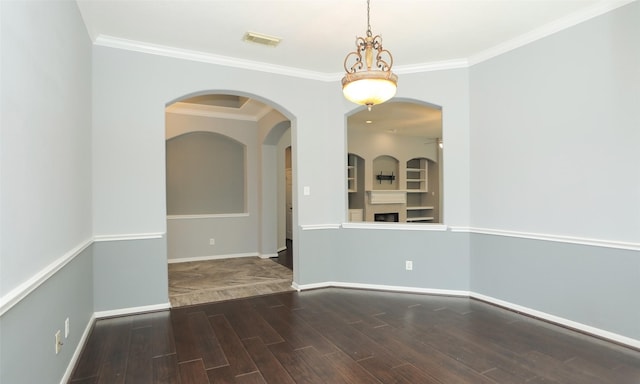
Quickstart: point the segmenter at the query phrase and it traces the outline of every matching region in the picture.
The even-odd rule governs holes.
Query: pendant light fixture
[[[346,99],[361,105],[367,105],[370,111],[373,105],[382,103],[390,99],[395,95],[397,86],[397,76],[391,70],[393,63],[393,58],[390,52],[382,47],[382,39],[380,35],[373,36],[370,24],[370,0],[367,0],[367,28],[366,37],[356,37],[356,50],[347,55],[344,62],[345,75],[342,80],[343,93]]]

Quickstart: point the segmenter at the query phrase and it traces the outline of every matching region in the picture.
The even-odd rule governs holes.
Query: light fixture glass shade
[[[370,111],[373,105],[382,103],[395,96],[398,77],[391,70],[393,63],[393,57],[390,52],[382,47],[382,39],[380,35],[373,35],[369,21],[369,0],[367,0],[367,29],[365,37],[356,37],[356,50],[348,53],[344,61],[344,68],[346,73],[342,80],[343,93],[346,99],[360,105],[367,105]]]
[[[382,103],[390,99],[395,95],[397,87],[397,76],[391,72],[377,71],[365,71],[348,74],[342,79],[343,93],[346,99],[357,104],[370,106]]]

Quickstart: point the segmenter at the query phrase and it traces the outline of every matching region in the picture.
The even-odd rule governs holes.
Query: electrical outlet
[[[209,245],[215,245],[215,240],[214,238],[210,238],[209,241]]]
[[[62,347],[63,343],[61,337],[61,332],[59,329],[55,334],[55,352],[57,355],[60,351]]]
[[[413,265],[412,261],[408,260],[405,262],[405,266],[406,270],[411,270],[413,269]]]
[[[70,327],[70,323],[69,318],[66,318],[65,323],[65,339],[68,338],[70,332],[69,327]]]

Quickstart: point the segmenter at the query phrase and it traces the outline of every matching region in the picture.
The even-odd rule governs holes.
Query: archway
[[[347,175],[354,180],[347,180],[348,215],[349,221],[385,222],[392,221],[404,223],[442,223],[443,134],[442,127],[442,107],[421,101],[405,99],[394,99],[372,109],[360,108],[347,115]]]
[[[232,280],[243,287],[242,291],[230,285],[229,290],[222,293],[224,276],[209,279],[218,282],[203,288],[204,281],[191,281],[187,284],[171,281],[171,267],[181,263],[185,269],[187,263],[200,263],[226,260],[228,265],[239,265],[244,261],[258,264],[260,260],[277,256],[278,239],[272,229],[280,226],[274,203],[279,195],[277,180],[277,174],[284,173],[284,165],[279,166],[276,150],[281,141],[291,146],[290,131],[291,121],[276,108],[252,96],[223,93],[200,93],[185,96],[167,105],[165,113],[166,140],[196,131],[211,137],[218,137],[239,143],[243,150],[243,169],[221,157],[222,151],[213,149],[207,154],[214,159],[207,159],[208,167],[231,168],[243,175],[234,175],[238,189],[234,197],[244,196],[243,209],[226,212],[167,212],[167,250],[170,267],[170,298],[173,306],[193,304],[264,293],[266,288],[248,289],[251,281],[268,283],[272,277],[281,283],[285,275],[278,273],[265,279],[252,279],[248,275],[246,285],[237,278]],[[290,270],[285,286],[270,285],[269,289],[283,290],[291,287],[292,275]],[[166,150],[167,170],[174,159],[170,157],[174,152]],[[223,198],[221,194],[211,193],[205,198],[216,199]],[[229,183],[231,178],[211,182],[221,184]],[[204,206],[227,206],[226,201]],[[214,173],[215,169],[205,169],[205,173]],[[184,168],[183,173],[190,174],[190,170]],[[199,164],[197,159],[189,164]],[[175,181],[167,177],[167,183]],[[187,149],[188,156],[194,155]]]

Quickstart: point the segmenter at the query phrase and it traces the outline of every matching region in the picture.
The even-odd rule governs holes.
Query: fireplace
[[[398,222],[399,220],[399,216],[398,212],[390,212],[388,213],[375,213],[374,216],[374,221],[377,222]]]

